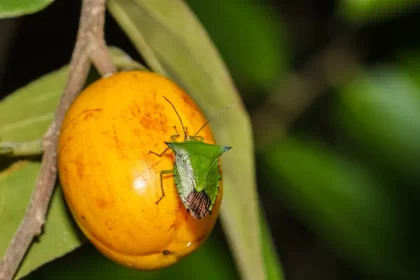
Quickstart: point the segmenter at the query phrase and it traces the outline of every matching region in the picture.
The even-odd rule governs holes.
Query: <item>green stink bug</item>
[[[197,134],[213,119],[222,112],[235,105],[224,108],[206,122],[193,136],[189,136],[180,116],[175,107],[166,97],[163,98],[172,106],[180,121],[184,134],[184,142],[177,142],[176,138],[180,136],[177,130],[176,126],[174,126],[176,134],[171,136],[171,142],[164,142],[168,146],[161,154],[151,151],[148,152],[161,157],[170,148],[174,154],[174,170],[162,170],[160,174],[162,197],[155,203],[158,204],[165,195],[163,184],[163,175],[168,174],[173,174],[177,191],[184,205],[189,213],[194,217],[198,219],[202,219],[208,214],[210,214],[219,190],[219,183],[221,176],[219,169],[219,160],[220,156],[232,147],[204,143],[204,138]]]

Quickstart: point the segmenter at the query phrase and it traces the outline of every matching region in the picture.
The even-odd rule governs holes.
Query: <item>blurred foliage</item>
[[[399,279],[406,279],[414,268],[408,264],[411,257],[410,253],[413,237],[410,233],[413,228],[408,221],[403,203],[363,164],[348,159],[327,149],[320,144],[293,138],[287,138],[267,149],[265,153],[267,168],[266,175],[272,177],[277,183],[272,183],[273,193],[283,200],[309,225],[317,232],[340,254],[347,259],[355,263],[363,269],[380,276],[391,275],[395,276]]]
[[[367,152],[383,163],[381,164],[387,165],[395,171],[420,178],[419,174],[420,160],[420,88],[414,79],[412,79],[403,72],[388,66],[382,65],[368,72],[362,72],[349,83],[342,88],[339,97],[339,103],[337,107],[338,117],[340,121],[338,125],[347,132],[347,134]],[[420,196],[420,189],[416,187],[418,193]]]
[[[5,18],[16,17],[28,14],[35,13],[45,8],[55,0],[0,0],[0,19]]]
[[[379,21],[387,19],[394,18],[400,15],[404,12],[410,11],[414,6],[420,3],[418,0],[341,0],[340,3],[339,12],[343,14],[345,17],[351,21],[359,23],[363,23],[375,21]]]
[[[410,51],[406,51],[402,53],[398,56],[398,60],[395,67],[405,75],[405,76],[413,81],[420,90],[420,49],[418,50]]]
[[[270,230],[263,212],[264,211],[260,210],[261,215],[261,227],[260,231],[262,242],[262,248],[264,260],[266,271],[266,279],[279,280],[284,278],[282,268],[279,264],[279,260],[277,254]]]
[[[287,61],[286,38],[285,30],[278,16],[270,10],[268,5],[264,5],[261,1],[249,0],[232,0],[228,1],[222,0],[205,1],[197,0],[188,0],[187,2],[205,27],[220,52],[232,74],[235,81],[242,88],[246,89],[245,93],[254,90],[264,88],[268,90],[285,70]]]

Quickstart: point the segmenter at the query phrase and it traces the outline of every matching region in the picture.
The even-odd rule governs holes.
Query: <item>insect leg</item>
[[[180,136],[179,132],[178,131],[176,126],[173,126],[173,127],[175,130],[176,134],[171,136],[171,140],[174,142],[176,142],[176,138]]]
[[[149,155],[151,153],[156,155],[160,157],[162,157],[165,152],[170,148],[168,146],[163,152],[159,153],[154,152],[150,150],[149,151]]]
[[[173,127],[175,130],[176,134],[171,136],[171,140],[174,142],[176,142],[176,138],[180,136],[180,135],[178,131],[176,126],[173,126]],[[149,149],[149,154],[151,153],[156,155],[160,157],[162,157],[165,152],[170,148],[168,146],[163,152],[159,153],[154,152],[150,150]]]
[[[202,142],[203,140],[204,142],[204,137],[202,136],[195,136],[195,139]]]
[[[164,189],[163,186],[163,175],[168,174],[172,174],[175,172],[172,170],[162,170],[160,173],[161,189],[162,195],[156,203],[157,204],[162,200],[165,195]]]

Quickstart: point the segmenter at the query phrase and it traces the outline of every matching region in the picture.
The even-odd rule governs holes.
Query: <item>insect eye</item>
[[[222,149],[222,151],[223,153],[231,149],[233,147],[228,146],[224,146]]]

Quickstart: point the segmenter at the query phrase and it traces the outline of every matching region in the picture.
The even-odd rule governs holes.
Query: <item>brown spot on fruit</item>
[[[76,167],[77,165],[77,174],[79,178],[83,178],[84,172],[84,165],[83,156],[81,153],[75,162]]]
[[[96,203],[98,207],[103,209],[109,207],[109,205],[110,205],[112,201],[107,200],[102,198],[97,198],[96,201]]]
[[[121,151],[120,140],[119,142],[118,137],[116,131],[115,125],[113,125],[113,137],[116,143],[119,150]]]
[[[75,116],[67,122],[66,123],[62,128],[61,131],[65,131],[68,127],[70,125],[76,126],[74,125],[76,125],[79,118],[82,117],[85,121],[90,118],[94,116],[94,113],[101,112],[104,110],[101,108],[96,108],[94,109],[86,109],[82,111]],[[88,117],[85,116],[87,115]]]

